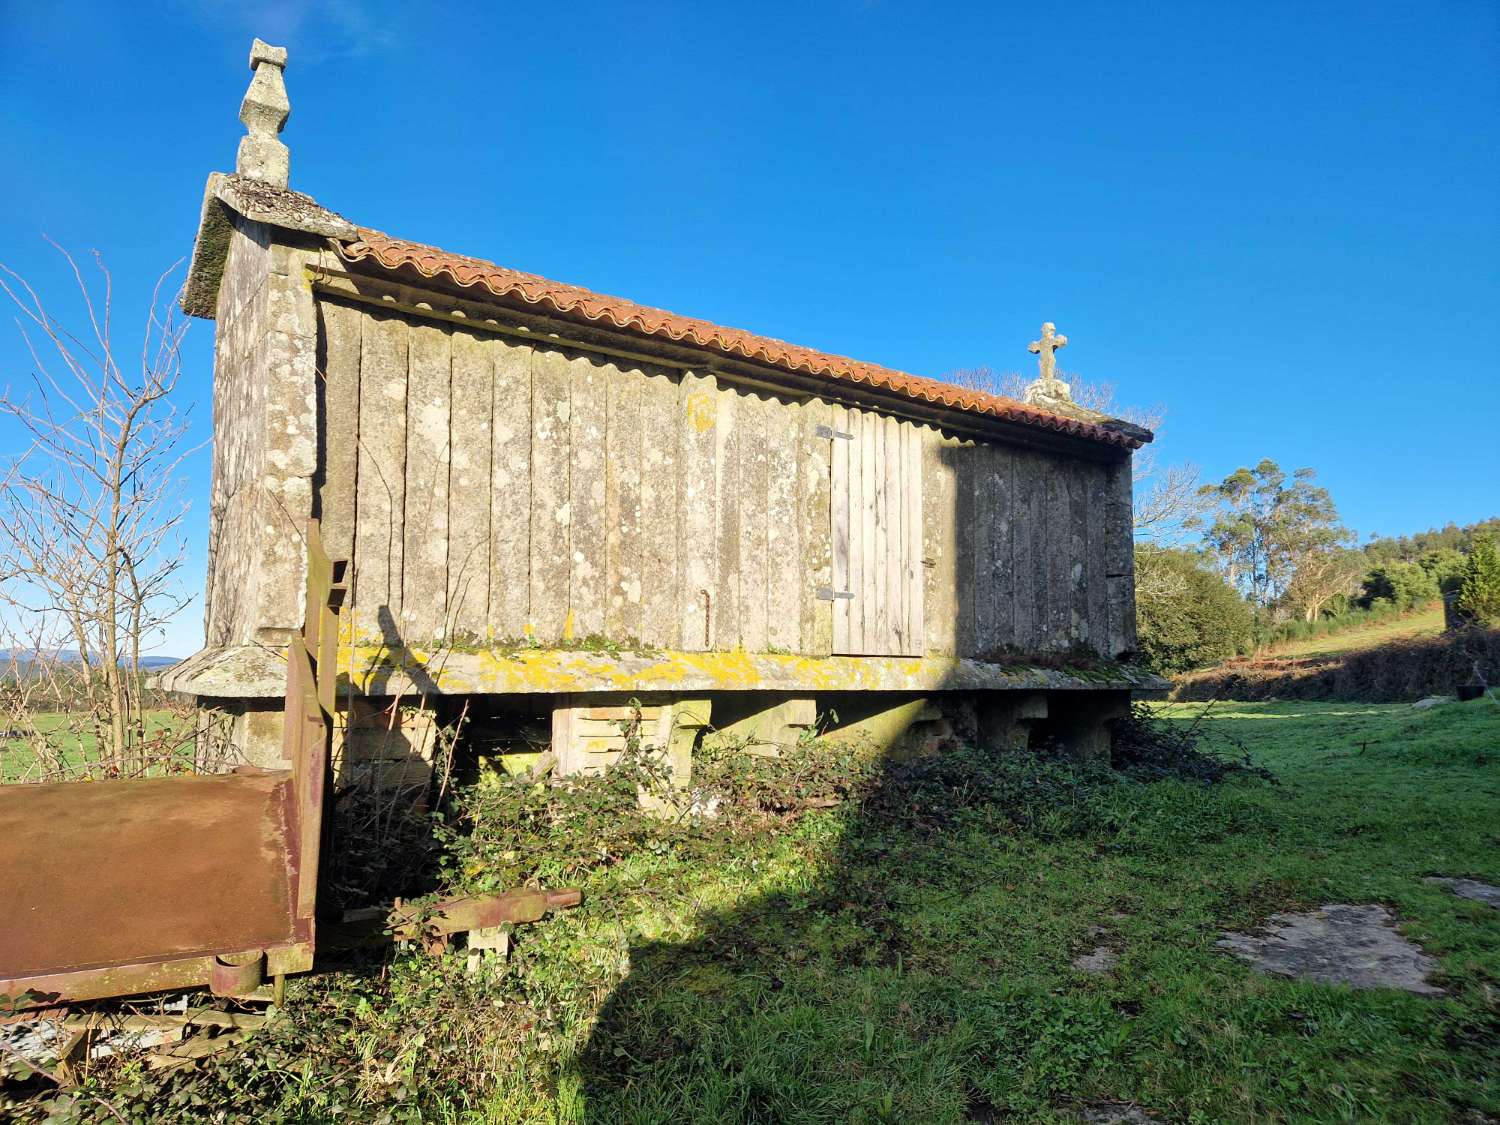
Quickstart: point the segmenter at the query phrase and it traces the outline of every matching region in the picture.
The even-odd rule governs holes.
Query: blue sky
[[[292,185],[360,223],[574,283],[926,375],[974,365],[1030,369],[1025,347],[1046,319],[1071,338],[1062,367],[1116,385],[1124,401],[1168,405],[1161,457],[1196,462],[1212,478],[1267,457],[1315,469],[1360,534],[1405,532],[1496,515],[1500,376],[1500,7],[1491,2],[1180,4],[461,4],[267,3],[39,4],[0,0],[1,259],[63,302],[61,270],[42,233],[75,250],[101,249],[117,277],[116,308],[134,316],[159,271],[190,250],[205,175],[232,168],[252,35],[290,47]],[[208,418],[213,325],[198,321],[189,336],[187,394]],[[207,457],[192,474],[192,586],[201,584]],[[0,385],[25,378],[28,364],[8,320],[0,328]],[[163,648],[182,655],[199,645],[200,602],[175,625]]]

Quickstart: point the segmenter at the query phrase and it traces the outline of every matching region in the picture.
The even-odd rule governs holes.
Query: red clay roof
[[[606,322],[615,329],[691,344],[796,373],[804,373],[892,392],[922,401],[1132,449],[1142,445],[1139,439],[1104,426],[1045,411],[1010,398],[997,396],[922,377],[683,316],[416,243],[396,239],[361,227],[355,240],[335,243],[342,257],[349,262],[369,260],[388,270],[413,269],[427,279],[443,275],[465,288],[480,285],[497,297],[518,300],[564,317],[596,323]]]

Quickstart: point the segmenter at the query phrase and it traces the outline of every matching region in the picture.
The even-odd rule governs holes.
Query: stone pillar
[[[552,716],[552,752],[556,762],[555,771],[558,776],[601,771],[618,761],[626,748],[627,740],[624,725],[631,721],[636,713],[628,698],[598,694],[559,696]],[[700,735],[710,722],[713,707],[709,699],[676,699],[661,696],[640,700],[641,727],[639,737],[642,745],[661,753],[669,768],[672,786],[684,790],[691,781],[692,752]],[[642,797],[647,806],[657,803]]]
[[[757,703],[752,701],[750,713],[743,713],[743,707],[734,707],[741,700],[724,698],[720,705],[741,713],[740,717],[717,727],[707,738],[722,744],[741,744],[748,753],[771,757],[779,756],[784,749],[795,746],[805,733],[816,726],[816,699],[811,696],[781,696],[768,693],[749,693],[754,696],[766,696]]]
[[[1048,698],[1040,692],[985,692],[980,695],[977,706],[978,716],[977,742],[982,749],[1001,752],[1027,749],[1030,743],[1033,724],[1049,718]]]

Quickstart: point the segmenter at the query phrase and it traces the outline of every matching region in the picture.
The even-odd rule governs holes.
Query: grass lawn
[[[920,786],[774,823],[723,848],[658,844],[648,836],[618,862],[581,871],[537,870],[549,885],[582,884],[586,905],[519,932],[510,962],[465,976],[462,954],[351,966],[295,984],[289,1011],[243,1049],[194,1074],[152,1076],[126,1068],[98,1088],[126,1111],[167,1120],[222,1111],[224,1120],[570,1122],[962,1122],[1067,1120],[1094,1101],[1135,1103],[1166,1121],[1493,1121],[1500,1112],[1500,912],[1423,882],[1425,874],[1467,875],[1500,883],[1500,707],[1484,700],[1417,713],[1403,705],[1233,704],[1215,708],[1204,729],[1240,740],[1280,783],[1240,774],[1214,786],[1178,780],[1127,781],[1019,759],[999,789],[938,799]],[[1443,999],[1264,978],[1214,947],[1222,929],[1252,927],[1273,912],[1339,902],[1388,904],[1407,935],[1439,959]],[[1074,957],[1100,945],[1119,953],[1114,971],[1094,977],[1070,967]],[[1173,723],[1194,722],[1201,705],[1162,705]]]
[[[86,764],[97,762],[97,739],[83,712],[40,712],[35,715],[37,729],[46,747],[45,758],[41,759],[28,731],[18,727],[0,731],[0,784],[39,780],[45,774],[50,776],[60,769],[76,775]],[[162,708],[145,711],[145,731],[147,739],[164,748],[179,749],[184,768],[192,768],[191,720],[179,711]]]
[[[1354,650],[1375,647],[1399,639],[1441,635],[1444,628],[1443,606],[1440,602],[1398,618],[1371,625],[1358,626],[1343,631],[1273,646],[1267,654],[1276,657],[1299,658],[1321,657]]]

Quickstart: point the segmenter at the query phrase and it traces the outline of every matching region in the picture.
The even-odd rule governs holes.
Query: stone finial
[[[1071,402],[1071,389],[1069,384],[1056,377],[1055,352],[1068,344],[1067,337],[1056,333],[1054,323],[1048,322],[1042,325],[1041,339],[1028,344],[1028,350],[1039,357],[1039,378],[1027,387],[1025,397],[1028,404],[1040,400]]]
[[[240,119],[247,128],[247,134],[239,143],[236,171],[241,176],[283,187],[289,184],[289,152],[278,136],[287,121],[290,109],[283,78],[287,57],[286,49],[269,45],[255,38],[250,52],[249,65],[254,75],[241,105]]]

